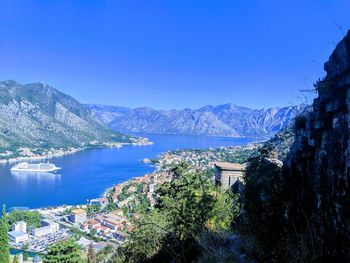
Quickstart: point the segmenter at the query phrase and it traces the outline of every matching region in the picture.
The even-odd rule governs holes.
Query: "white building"
[[[50,226],[46,226],[44,227],[36,228],[32,230],[32,235],[36,237],[39,237],[47,235],[52,233],[51,227]]]
[[[17,243],[15,244],[28,241],[28,234],[25,233],[20,231],[11,231],[9,232],[8,233],[9,239],[13,242]]]
[[[15,231],[19,231],[25,233],[27,233],[27,226],[26,222],[22,221],[20,221],[16,223],[12,226],[12,230]]]
[[[150,193],[154,193],[155,184],[151,183],[153,184],[149,184],[149,191]]]
[[[59,229],[59,224],[50,220],[46,219],[42,219],[44,220],[41,220],[41,226],[44,227],[49,226],[51,228],[51,232],[54,233],[58,231]]]
[[[41,223],[42,227],[38,228],[32,230],[32,235],[36,237],[40,237],[43,236],[57,232],[59,229],[59,224],[55,222],[49,220],[43,219],[45,220],[41,220]]]
[[[87,215],[85,210],[81,209],[73,209],[69,217],[69,220],[74,223],[84,223],[86,221]]]

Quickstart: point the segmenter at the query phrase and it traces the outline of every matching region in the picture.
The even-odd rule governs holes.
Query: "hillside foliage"
[[[27,211],[15,210],[7,214],[6,219],[6,223],[7,221],[8,228],[11,228],[13,224],[19,221],[25,221],[27,224],[28,229],[36,228],[41,226],[40,223],[40,219],[41,219],[40,215],[38,211]]]
[[[181,164],[172,169],[174,179],[170,182],[164,183],[160,188],[158,192],[159,196],[155,208],[151,210],[142,212],[134,217],[135,227],[126,246],[119,251],[117,262],[160,262],[187,262],[195,259],[200,256],[202,252],[199,242],[201,236],[206,232],[220,233],[230,230],[232,220],[238,215],[239,211],[238,197],[230,192],[225,192],[215,186],[208,176],[193,170],[186,164]]]
[[[44,262],[47,263],[82,263],[84,262],[81,256],[81,249],[74,239],[69,239],[64,241],[50,245],[48,249],[47,253],[44,258]]]

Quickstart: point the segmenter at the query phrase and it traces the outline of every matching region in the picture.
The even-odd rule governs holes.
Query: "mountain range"
[[[0,150],[15,150],[21,147],[36,147],[40,148],[59,147],[76,147],[85,146],[91,144],[97,145],[101,143],[130,142],[131,137],[111,130],[93,114],[90,109],[85,106],[72,97],[61,92],[47,85],[40,83],[35,83],[24,85],[12,80],[0,82]]]
[[[269,109],[251,109],[230,103],[216,106],[209,105],[196,109],[192,109],[188,108],[180,110],[158,110],[148,107],[129,108],[125,107],[109,106],[97,104],[93,104],[87,105],[98,118],[112,129],[120,132],[133,133],[149,133],[206,136],[245,137],[261,139],[269,138],[288,125],[292,119],[305,110],[309,106],[305,105],[267,108]]]
[[[24,147],[38,150],[43,149],[108,145],[119,142],[135,142],[136,138],[122,133],[149,133],[205,136],[247,137],[261,139],[269,138],[288,125],[292,119],[304,110],[308,106],[304,105],[277,108],[273,108],[256,110],[231,104],[215,106],[208,105],[198,109],[168,110],[157,110],[147,107],[132,108],[91,104],[82,104],[72,97],[59,91],[48,85],[41,83],[34,83],[23,85],[13,80],[0,82],[0,157],[8,151],[15,152]]]

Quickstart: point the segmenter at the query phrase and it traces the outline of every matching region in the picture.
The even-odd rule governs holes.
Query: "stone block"
[[[317,120],[319,121],[315,121],[314,126],[315,129],[322,129],[324,126],[324,121],[323,121]]]
[[[311,146],[316,146],[316,140],[310,137],[308,137],[308,144]]]
[[[322,111],[315,111],[314,113],[314,117],[315,121],[322,120],[324,117],[324,112]]]
[[[344,98],[343,98],[327,103],[326,106],[326,112],[330,112],[343,110],[346,109],[346,104],[344,100]]]
[[[334,117],[332,121],[332,128],[334,129],[338,127],[339,121],[338,117]]]

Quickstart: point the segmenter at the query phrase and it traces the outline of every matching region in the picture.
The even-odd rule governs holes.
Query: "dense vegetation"
[[[246,186],[243,199],[244,207],[244,213],[242,213],[238,221],[238,229],[242,240],[246,243],[244,248],[248,254],[262,262],[267,262],[272,261],[277,258],[278,249],[282,249],[283,238],[284,240],[282,225],[285,195],[284,183],[282,173],[282,168],[276,159],[271,158],[271,154],[270,149],[261,148],[259,152],[250,158],[245,177]],[[275,244],[280,244],[280,247]]]
[[[8,228],[11,228],[13,224],[19,221],[25,221],[27,224],[27,228],[30,229],[40,227],[40,220],[41,218],[39,212],[35,211],[27,211],[19,210],[15,210],[7,214],[6,219],[6,223],[7,221]]]
[[[7,231],[6,219],[5,206],[3,206],[2,215],[0,222],[0,262],[3,263],[8,263],[9,261],[9,252],[10,248],[9,243]]]
[[[44,260],[45,263],[82,263],[84,262],[81,256],[81,249],[75,241],[74,239],[68,239],[68,240],[53,244],[48,248],[47,255],[45,255]]]
[[[117,262],[155,262],[160,261],[184,262],[193,260],[204,254],[199,240],[205,235],[230,231],[231,221],[239,214],[239,206],[237,200],[237,196],[229,192],[225,192],[214,186],[208,176],[193,170],[186,164],[177,165],[173,170],[173,180],[162,185],[158,191],[158,199],[155,208],[151,210],[138,210],[133,219],[135,227],[126,246],[119,250]]]

